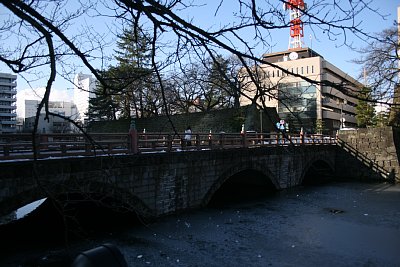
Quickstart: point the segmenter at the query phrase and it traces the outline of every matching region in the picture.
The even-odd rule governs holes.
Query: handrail
[[[172,152],[194,150],[228,149],[239,148],[247,148],[271,146],[304,145],[317,145],[336,144],[337,141],[335,137],[324,135],[311,135],[305,136],[298,134],[286,134],[283,136],[279,133],[248,133],[244,134],[234,133],[219,133],[215,134],[207,133],[192,133],[191,144],[189,147],[184,139],[185,133],[180,133],[176,134],[160,132],[158,133],[137,133],[136,139],[137,151],[139,153]],[[132,137],[127,133],[89,133],[89,139],[84,134],[40,134],[36,135],[37,154],[39,158],[44,158],[74,156],[95,156],[109,154],[127,154],[132,153],[131,148]],[[27,159],[33,159],[32,134],[2,134],[0,137],[0,160]]]

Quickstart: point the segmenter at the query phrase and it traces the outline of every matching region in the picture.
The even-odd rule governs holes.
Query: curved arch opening
[[[327,183],[333,180],[334,178],[334,171],[328,163],[322,160],[318,160],[314,162],[313,162],[306,171],[303,176],[302,185],[322,185]]]
[[[210,200],[207,205],[209,207],[219,207],[234,204],[252,201],[257,200],[273,195],[277,190],[275,186],[267,176],[260,172],[255,170],[245,170],[237,173],[227,179],[218,189],[212,196]]]
[[[65,194],[56,196],[56,199],[47,198],[43,203],[34,210],[22,218],[0,226],[0,235],[6,240],[11,240],[13,244],[7,243],[0,245],[2,250],[19,250],[34,245],[40,240],[40,245],[49,246],[63,244],[68,241],[80,240],[97,236],[105,236],[112,233],[116,233],[133,226],[142,224],[142,218],[138,216],[137,212],[117,199],[98,194]]]

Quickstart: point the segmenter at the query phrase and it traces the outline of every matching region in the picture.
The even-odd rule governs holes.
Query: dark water
[[[59,231],[64,221],[52,210],[51,203],[44,204],[35,216],[31,216],[11,225],[0,227],[0,234],[3,247],[0,256],[0,266],[69,266],[71,262],[78,252],[93,248],[105,243],[115,244],[122,252],[129,266],[400,266],[400,186],[378,183],[334,182],[319,186],[307,186],[276,193],[264,192],[264,198],[259,195],[252,198],[250,194],[229,198],[217,197],[211,207],[183,214],[161,218],[156,222],[137,221],[134,216],[126,214],[118,214],[86,204],[79,210],[74,210],[75,217],[80,219],[80,228],[71,227],[72,234],[65,240],[65,231]],[[63,243],[68,240],[68,247]]]

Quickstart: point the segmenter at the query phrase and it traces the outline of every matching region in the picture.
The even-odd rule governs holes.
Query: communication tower
[[[290,50],[292,49],[301,48],[303,43],[302,38],[304,36],[303,23],[301,19],[301,15],[302,11],[306,9],[306,5],[303,0],[287,0],[289,1],[285,2],[283,6],[284,10],[288,10],[290,11],[289,16],[290,14],[290,32],[289,45],[288,49]]]

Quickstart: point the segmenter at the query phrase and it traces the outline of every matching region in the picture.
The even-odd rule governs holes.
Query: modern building
[[[94,98],[95,96],[96,83],[96,79],[91,75],[90,75],[80,73],[75,76],[74,81],[74,94],[73,101],[76,105],[79,115],[78,119],[84,126],[88,119],[87,114],[89,106],[89,99]]]
[[[276,108],[279,116],[288,126],[288,131],[297,132],[302,128],[308,132],[319,132],[332,133],[337,130],[346,127],[356,127],[356,111],[357,99],[344,94],[343,91],[352,92],[354,96],[363,85],[330,63],[311,48],[298,48],[276,53],[264,54],[263,59],[266,63],[259,66],[254,72],[253,80],[247,75],[243,78],[242,89],[243,95],[240,100],[241,105],[247,105],[254,101],[259,104]],[[258,83],[259,87],[255,86],[254,81]]]
[[[79,115],[75,103],[66,101],[49,101],[48,103],[49,107],[49,111],[55,113],[62,115],[69,118],[73,120],[77,119]],[[37,108],[40,102],[39,100],[25,100],[25,113],[23,117],[28,118],[36,116]],[[44,107],[41,111],[41,115],[45,113]]]
[[[38,131],[42,133],[67,133],[72,132],[75,128],[72,123],[62,118],[57,117],[53,116],[49,116],[49,121],[44,119],[46,110],[42,109],[40,114],[38,127]],[[60,101],[49,101],[49,111],[63,116],[75,121],[79,116],[76,105],[72,102]],[[40,102],[39,100],[25,100],[25,122],[23,131],[28,132],[33,130],[34,123],[38,106]]]
[[[45,118],[45,114],[41,113],[39,117],[37,131],[39,133],[71,133],[73,132],[75,128],[73,124],[66,120],[62,118],[55,116],[52,115],[48,116],[48,120],[46,119]],[[34,128],[36,117],[37,116],[32,116],[34,117],[25,118],[24,128],[23,131],[26,132],[32,132]]]
[[[17,84],[16,79],[17,81],[17,76],[15,75],[4,73],[0,73],[0,133],[16,133],[16,116],[17,118],[16,109],[16,98],[17,90],[16,88]]]

